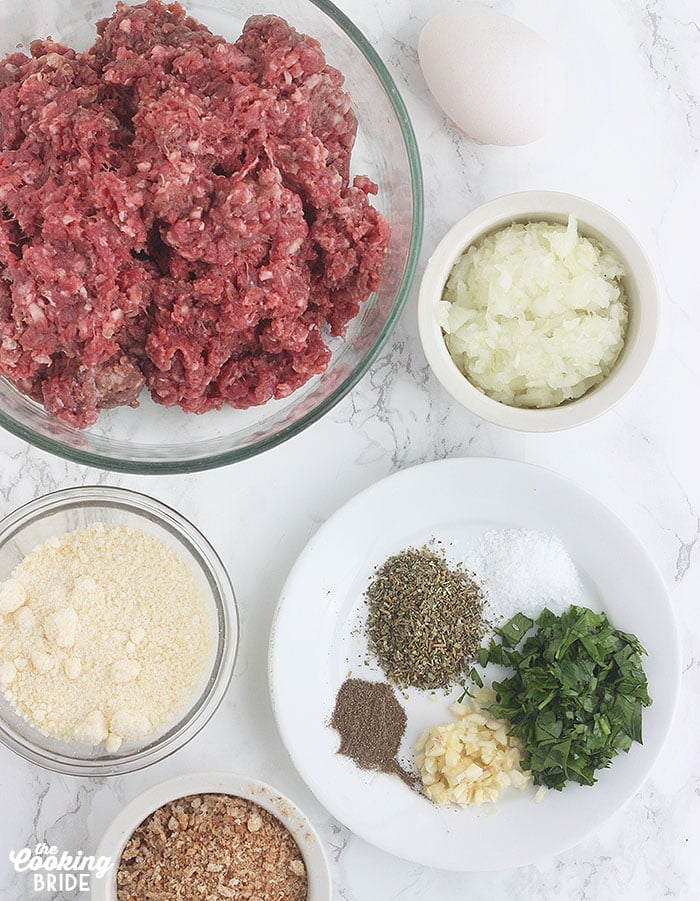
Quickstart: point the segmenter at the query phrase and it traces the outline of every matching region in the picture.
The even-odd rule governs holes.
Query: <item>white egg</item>
[[[487,144],[508,145],[528,144],[540,138],[548,129],[562,108],[564,76],[558,53],[542,37],[518,21],[480,5],[470,3],[460,7],[449,9],[433,17],[424,27],[420,35],[418,49],[420,64],[429,89],[454,126],[476,141]]]

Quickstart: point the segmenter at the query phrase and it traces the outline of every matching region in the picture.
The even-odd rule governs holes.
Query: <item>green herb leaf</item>
[[[469,691],[465,680],[465,682],[460,683],[463,689],[462,693],[457,700],[457,703],[462,703],[465,697],[469,695]]]
[[[483,688],[484,684],[482,678],[474,666],[470,671],[469,676],[474,683],[480,688]]]
[[[533,620],[519,612],[501,627],[495,630],[497,634],[501,637],[502,644],[506,647],[513,648],[519,643],[527,632],[531,629],[534,624]]]
[[[481,666],[491,663],[512,667],[513,675],[492,685],[498,697],[488,709],[493,716],[510,721],[510,733],[524,741],[523,767],[532,771],[534,782],[559,790],[569,781],[592,786],[597,770],[608,766],[617,753],[629,750],[633,742],[642,742],[642,708],[651,704],[641,657],[646,653],[636,636],[614,629],[605,614],[573,605],[559,617],[546,608],[535,621],[519,613],[496,632],[502,641],[493,641],[478,653]],[[469,677],[476,682],[474,675],[481,679],[473,669]],[[524,638],[534,624],[536,632]]]

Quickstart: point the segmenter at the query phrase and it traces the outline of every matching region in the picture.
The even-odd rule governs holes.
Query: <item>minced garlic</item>
[[[421,772],[424,795],[436,803],[443,804],[453,803],[463,807],[496,801],[501,790],[509,785],[522,790],[528,783],[531,776],[519,767],[521,748],[520,742],[507,734],[507,724],[485,714],[474,701],[451,704],[450,711],[457,717],[455,721],[436,725],[422,733],[415,747],[416,762]]]

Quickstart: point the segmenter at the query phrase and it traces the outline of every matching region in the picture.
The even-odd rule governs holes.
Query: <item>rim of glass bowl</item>
[[[197,735],[213,715],[223,699],[231,679],[237,655],[239,640],[239,620],[237,603],[232,583],[221,559],[204,535],[180,513],[155,498],[126,489],[107,486],[87,486],[59,490],[39,497],[21,506],[0,520],[0,544],[4,543],[22,528],[47,514],[71,508],[97,507],[122,509],[159,524],[178,540],[199,563],[210,586],[218,621],[216,654],[209,680],[193,706],[170,728],[144,747],[120,758],[82,759],[42,748],[16,733],[5,721],[0,719],[0,742],[23,758],[46,769],[68,775],[97,776],[119,775],[144,768],[173,754]]]
[[[0,408],[0,426],[9,432],[35,446],[70,461],[111,471],[141,474],[172,474],[204,471],[244,460],[277,446],[298,434],[321,418],[349,393],[369,369],[394,327],[405,304],[416,270],[423,232],[423,179],[417,142],[407,109],[393,79],[384,63],[363,34],[344,13],[328,0],[308,0],[332,20],[350,39],[362,53],[378,77],[396,114],[406,148],[411,182],[413,223],[405,270],[390,312],[377,337],[362,359],[349,376],[316,407],[272,436],[260,439],[247,446],[191,460],[167,461],[163,460],[143,461],[120,460],[97,452],[81,450],[57,442],[10,417]]]

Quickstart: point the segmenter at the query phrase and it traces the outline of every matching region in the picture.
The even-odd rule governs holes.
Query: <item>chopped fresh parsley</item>
[[[594,784],[596,770],[607,767],[619,751],[628,751],[634,741],[642,743],[642,708],[651,704],[641,657],[647,653],[634,635],[613,629],[605,613],[598,614],[587,608],[572,606],[559,617],[546,608],[535,622],[520,613],[495,631],[501,642],[493,641],[479,652],[478,662],[483,667],[490,663],[512,668],[513,675],[492,684],[497,700],[487,708],[491,716],[509,721],[511,734],[524,742],[523,769],[531,770],[534,783],[559,790],[570,780],[587,786]],[[477,686],[483,682],[477,671],[472,670],[469,677]],[[538,628],[526,638],[533,626]]]

